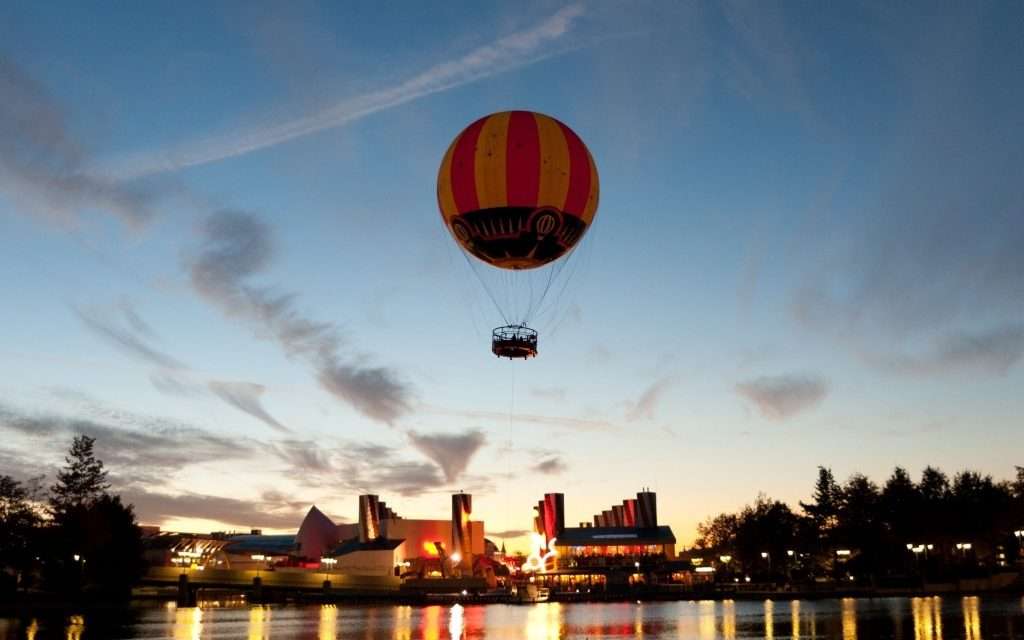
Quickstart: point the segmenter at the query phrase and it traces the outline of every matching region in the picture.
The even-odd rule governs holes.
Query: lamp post
[[[257,577],[258,579],[260,576],[260,571],[262,563],[266,560],[266,556],[262,554],[251,554],[251,559],[257,563],[256,567]]]
[[[329,571],[337,562],[336,558],[322,557],[320,561],[321,565],[321,569],[323,570],[324,580],[323,584],[324,588],[329,588],[331,583],[327,576]]]

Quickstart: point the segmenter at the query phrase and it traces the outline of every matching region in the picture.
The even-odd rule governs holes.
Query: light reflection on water
[[[636,602],[578,604],[418,606],[309,605],[305,606],[241,606],[214,601],[192,608],[147,605],[117,612],[109,610],[71,614],[41,613],[22,616],[0,615],[0,640],[87,640],[172,638],[176,640],[323,640],[360,639],[435,640],[492,638],[498,640],[573,640],[587,638],[674,638],[678,640],[735,640],[749,638],[809,640],[872,640],[879,638],[926,640],[974,640],[1018,637],[1013,630],[1024,629],[1024,599],[964,596],[877,599],[726,601]]]

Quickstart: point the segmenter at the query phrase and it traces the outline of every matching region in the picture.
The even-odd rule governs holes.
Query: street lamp
[[[321,567],[323,571],[324,577],[324,582],[326,587],[328,580],[328,573],[338,561],[334,558],[326,557],[322,557],[320,560]]]
[[[254,554],[250,556],[252,560],[258,563],[256,566],[257,576],[258,577],[260,576],[260,572],[261,564],[266,560],[266,556],[262,554]]]

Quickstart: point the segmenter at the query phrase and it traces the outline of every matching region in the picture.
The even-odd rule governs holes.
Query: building
[[[554,551],[538,576],[549,586],[565,589],[597,588],[656,579],[675,557],[676,539],[670,527],[658,524],[656,493],[645,490],[636,494],[636,498],[624,500],[576,527],[565,527],[564,494],[548,493],[535,507],[534,529],[547,548]]]

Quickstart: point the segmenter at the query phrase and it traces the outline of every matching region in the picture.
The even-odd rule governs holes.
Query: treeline
[[[21,483],[8,475],[0,475],[0,598],[10,598],[19,592],[40,590],[68,595],[90,594],[108,598],[126,596],[143,570],[141,533],[130,505],[123,505],[119,496],[112,495],[103,464],[94,454],[94,438],[79,435],[73,441],[55,483],[46,490],[42,476]]]
[[[763,495],[737,513],[723,513],[699,525],[695,548],[714,552],[720,578],[783,581],[809,581],[822,578],[867,581],[896,576],[917,576],[931,579],[978,576],[1003,567],[1013,567],[1020,557],[1024,522],[1024,467],[1017,467],[1014,480],[995,482],[992,477],[972,471],[958,472],[952,479],[940,470],[929,466],[916,483],[904,469],[897,467],[881,487],[863,474],[854,474],[842,485],[836,481],[830,469],[821,466],[810,501],[800,502],[798,510]]]

